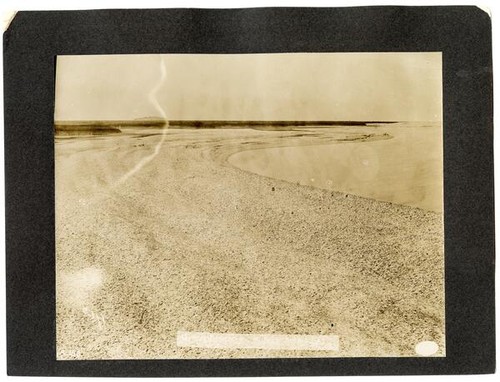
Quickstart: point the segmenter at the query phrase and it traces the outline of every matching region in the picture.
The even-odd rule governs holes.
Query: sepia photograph
[[[55,164],[56,360],[99,360],[382,357],[446,357],[443,193],[442,52],[366,52],[358,53],[148,54],[110,55],[57,55],[55,73],[54,148]]]

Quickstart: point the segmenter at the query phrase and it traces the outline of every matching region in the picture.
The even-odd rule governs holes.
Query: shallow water
[[[309,186],[332,190],[398,204],[408,205],[436,212],[442,212],[442,192],[443,186],[442,163],[442,133],[441,124],[417,123],[399,123],[390,125],[382,125],[364,128],[367,134],[375,132],[379,134],[386,132],[394,138],[388,140],[345,142],[323,145],[268,148],[244,151],[232,155],[228,160],[235,167],[261,175]],[[361,128],[356,128],[357,133]]]

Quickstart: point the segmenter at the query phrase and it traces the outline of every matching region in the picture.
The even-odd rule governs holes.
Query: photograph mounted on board
[[[54,128],[55,162],[56,286],[56,348],[58,360],[367,357],[445,357],[445,333],[443,190],[442,63],[441,52],[404,53],[379,53],[189,54],[57,56]]]

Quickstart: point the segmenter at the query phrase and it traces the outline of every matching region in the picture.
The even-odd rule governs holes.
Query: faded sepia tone
[[[311,53],[301,54],[58,56],[56,72],[55,136],[57,359],[120,359],[314,357],[408,357],[445,355],[441,53]]]

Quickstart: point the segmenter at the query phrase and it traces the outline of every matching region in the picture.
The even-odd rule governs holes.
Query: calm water
[[[399,123],[397,124],[366,128],[367,133],[389,133],[394,138],[387,140],[360,142],[344,142],[326,145],[269,148],[245,151],[233,155],[228,159],[231,164],[241,169],[262,175],[305,185],[342,192],[394,203],[408,205],[442,213],[442,190],[443,186],[442,167],[442,130],[440,124],[420,123]]]

